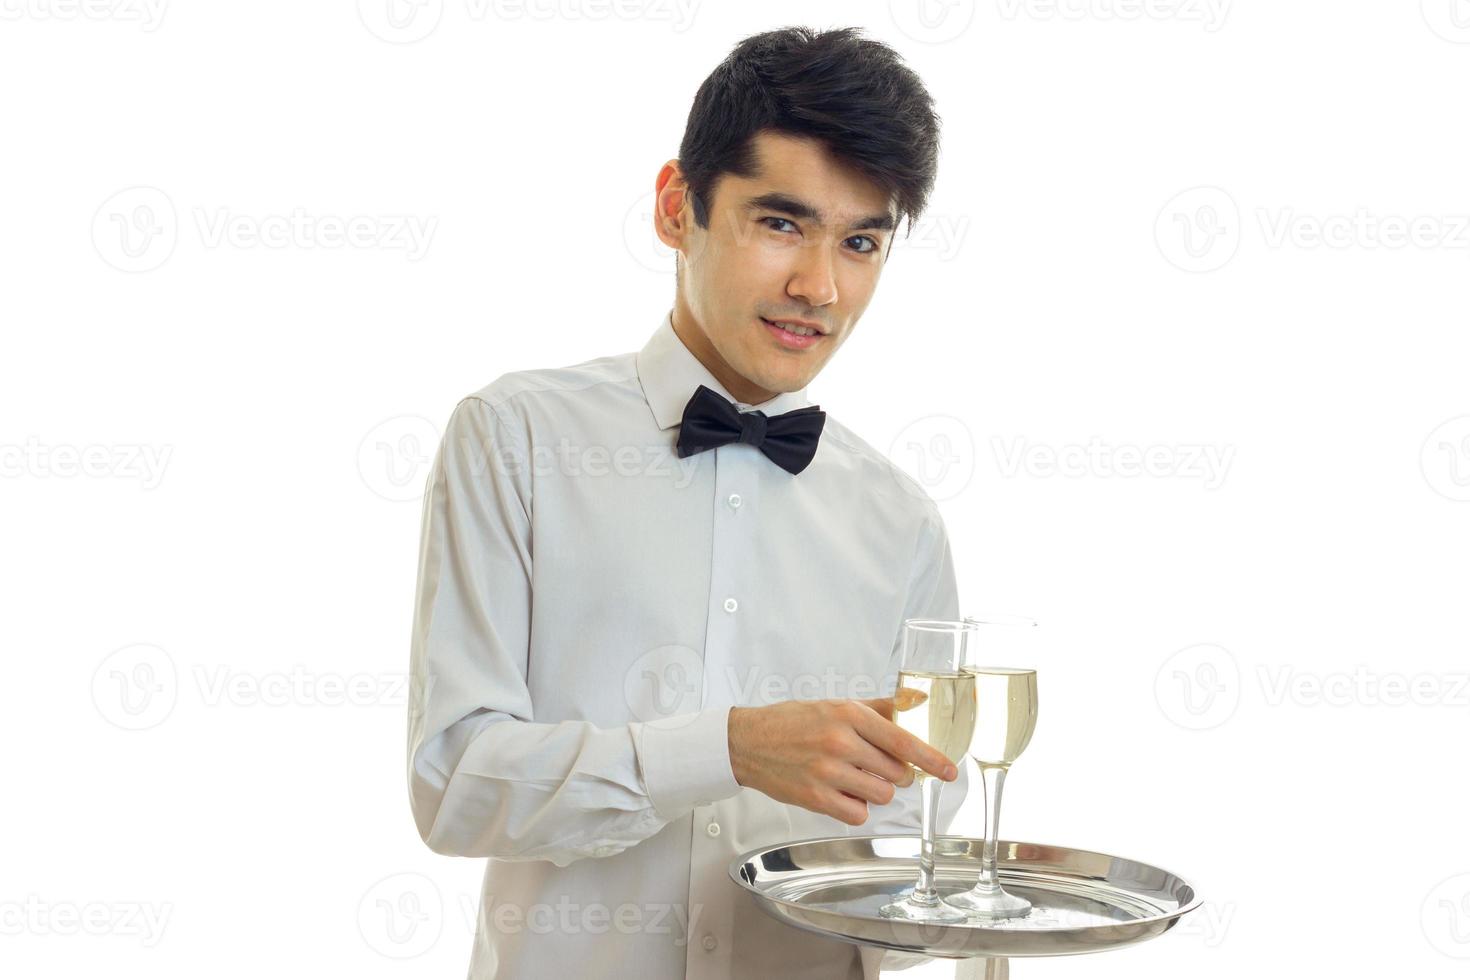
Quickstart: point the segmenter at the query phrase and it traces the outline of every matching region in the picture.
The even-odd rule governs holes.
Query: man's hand
[[[858,827],[868,819],[868,803],[883,805],[892,801],[896,786],[909,786],[914,777],[911,764],[949,782],[957,778],[958,770],[942,753],[899,728],[892,720],[892,699],[851,700],[831,699],[816,701],[788,701],[759,707],[734,707],[730,710],[728,731],[731,764],[736,781],[783,803],[794,804]]]

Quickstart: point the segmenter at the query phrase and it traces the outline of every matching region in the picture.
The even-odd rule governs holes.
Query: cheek
[[[797,264],[794,258],[794,249],[790,246],[756,240],[743,248],[733,249],[727,267],[730,282],[735,282],[767,292],[774,286],[781,286],[788,280]]]
[[[720,239],[711,239],[703,251],[699,278],[702,288],[709,298],[718,303],[744,294],[750,282],[759,277],[762,261],[757,248],[745,247]]]
[[[721,266],[706,286],[711,304],[719,307],[725,317],[745,323],[754,317],[757,307],[780,301],[784,295],[787,280],[781,264],[758,259],[752,254],[739,256]]]
[[[840,269],[837,275],[839,303],[849,315],[856,315],[864,309],[875,292],[882,266],[875,263],[857,262],[850,262]]]

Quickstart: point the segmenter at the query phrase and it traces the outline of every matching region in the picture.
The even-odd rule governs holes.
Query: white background
[[[933,91],[944,123],[943,160],[930,215],[897,247],[863,323],[811,389],[812,398],[924,480],[946,515],[967,613],[1027,612],[1043,622],[1040,728],[1006,788],[1005,835],[1134,856],[1186,875],[1208,903],[1161,940],[1101,956],[1011,963],[1013,977],[1463,976],[1470,956],[1470,845],[1465,834],[1470,518],[1470,196],[1466,192],[1470,6],[1462,0],[1253,3],[1213,0],[942,0],[772,5],[686,0],[428,1],[394,27],[385,4],[0,0],[4,377],[0,385],[0,576],[7,668],[0,703],[7,758],[0,852],[0,973],[26,977],[463,976],[481,863],[432,855],[415,836],[406,799],[404,691],[421,488],[438,430],[459,398],[505,372],[639,349],[672,301],[672,260],[651,236],[649,198],[658,167],[675,153],[695,87],[742,35],[789,23],[860,26],[897,47]],[[956,831],[979,834],[979,809],[967,805]],[[941,962],[907,977],[951,975]]]

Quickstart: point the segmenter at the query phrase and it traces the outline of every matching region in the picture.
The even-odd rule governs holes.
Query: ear
[[[688,187],[676,158],[664,164],[657,177],[654,213],[654,230],[660,241],[676,251],[683,251],[687,245],[688,233],[694,222],[692,204],[689,197]]]

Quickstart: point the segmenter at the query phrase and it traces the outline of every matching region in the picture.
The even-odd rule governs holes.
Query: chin
[[[807,386],[810,379],[804,373],[795,375],[786,373],[779,373],[754,381],[761,387],[769,391],[780,393],[797,391]]]

